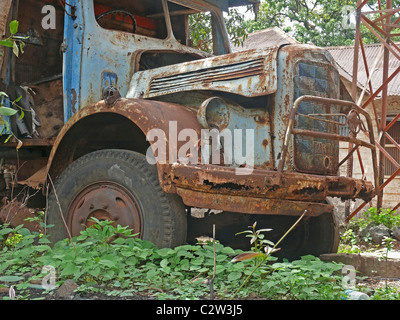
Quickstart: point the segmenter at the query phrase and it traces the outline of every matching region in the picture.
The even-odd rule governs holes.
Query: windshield
[[[222,12],[219,8],[203,1],[173,0],[144,0],[140,1],[124,0],[120,0],[117,2],[110,0],[94,0],[95,17],[98,24],[102,27],[108,29],[132,33],[143,36],[166,40],[175,40],[184,45],[211,52],[217,55],[230,52],[230,47]],[[198,32],[200,26],[204,31],[209,33],[209,40],[207,46],[192,39],[194,35]],[[211,16],[210,23],[202,21],[200,25],[198,20],[206,15]]]

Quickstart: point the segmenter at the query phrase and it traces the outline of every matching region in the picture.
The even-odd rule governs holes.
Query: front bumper
[[[259,214],[271,214],[294,215],[302,214],[304,210],[316,215],[332,210],[331,206],[325,204],[326,197],[339,197],[343,200],[359,198],[369,202],[374,195],[374,188],[372,183],[359,179],[335,176],[323,176],[290,172],[284,172],[280,174],[276,171],[256,169],[249,175],[235,175],[235,168],[212,165],[193,165],[173,164],[171,169],[169,177],[177,194],[181,196],[185,205],[190,206],[237,212]]]

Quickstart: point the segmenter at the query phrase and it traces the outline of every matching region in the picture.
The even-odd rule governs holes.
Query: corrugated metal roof
[[[380,44],[372,44],[364,45],[365,53],[369,72],[373,75],[371,79],[373,91],[377,90],[382,84],[383,62],[383,55],[379,55],[382,45]],[[354,46],[344,46],[340,47],[325,47],[331,54],[338,65],[340,74],[345,78],[352,82],[354,53]],[[364,87],[368,79],[361,51],[360,48],[358,66],[358,84],[360,88]],[[389,82],[388,87],[388,95],[400,95],[400,73]],[[400,65],[400,61],[390,53],[389,64],[389,77]],[[373,67],[376,62],[375,72],[373,73]],[[377,59],[378,55],[381,58]]]
[[[285,44],[293,44],[300,43],[277,27],[270,28],[249,34],[243,45],[239,47],[232,46],[234,52],[245,50],[260,48],[276,47]],[[342,46],[338,47],[326,47],[338,65],[339,73],[348,80],[352,81],[354,53],[354,46]],[[379,53],[382,46],[379,42],[379,44],[369,44],[364,46],[369,72],[373,72],[372,68]],[[374,74],[371,79],[373,91],[377,90],[382,84],[383,62],[383,55],[377,61]],[[358,67],[358,86],[363,89],[368,79],[361,51],[360,48]],[[400,96],[400,73],[389,82],[388,87],[388,95]],[[390,53],[389,66],[389,77],[400,65],[400,61]],[[369,92],[369,86],[366,91]]]
[[[291,37],[279,28],[278,27],[274,27],[254,32],[249,34],[245,41],[244,40],[243,46],[232,46],[233,52],[236,52],[246,50],[261,48],[265,47],[266,48],[275,47],[286,44],[300,43]]]

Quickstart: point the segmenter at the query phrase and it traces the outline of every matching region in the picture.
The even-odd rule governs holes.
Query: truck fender
[[[170,156],[170,150],[177,150],[188,141],[180,141],[176,135],[184,129],[189,129],[200,137],[201,127],[197,119],[196,112],[180,105],[172,103],[139,99],[126,99],[122,98],[110,105],[103,100],[83,108],[70,119],[63,127],[56,139],[50,154],[46,172],[54,181],[68,165],[78,158],[92,151],[103,149],[126,149],[148,154],[150,145],[158,158],[163,155],[159,153],[165,150],[165,156],[160,158],[167,161],[156,162],[161,187],[167,192],[174,192],[173,188],[169,181],[168,173],[171,166],[177,160],[171,161]],[[163,132],[164,136],[153,137],[159,132]],[[161,143],[165,143],[165,148],[159,148]],[[151,138],[146,140],[150,132]],[[176,149],[173,149],[175,143]]]

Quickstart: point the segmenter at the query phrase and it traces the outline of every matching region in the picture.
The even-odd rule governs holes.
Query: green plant
[[[322,261],[318,258],[310,255],[307,255],[298,260],[292,262],[286,261],[274,263],[271,267],[273,271],[268,276],[260,289],[268,293],[268,298],[279,299],[312,300],[327,300],[340,299],[345,289],[342,286],[342,276],[340,272],[344,264],[334,262],[328,263]]]
[[[300,217],[279,240],[272,248],[269,245],[271,242],[265,240],[261,232],[264,231],[270,231],[270,229],[263,229],[258,232],[255,229],[256,223],[253,224],[251,234],[251,238],[250,242],[256,245],[261,244],[262,251],[257,246],[253,252],[248,252],[240,254],[232,259],[232,263],[233,262],[243,261],[256,258],[261,258],[255,265],[253,270],[246,278],[239,288],[234,292],[233,298],[235,298],[238,293],[247,283],[251,278],[255,272],[259,269],[264,262],[267,261],[272,253],[278,251],[277,247],[283,240],[296,226],[301,220],[307,212],[306,209]]]
[[[18,57],[20,52],[23,53],[23,49],[25,45],[23,41],[24,40],[28,38],[26,37],[17,35],[18,31],[19,23],[17,20],[14,20],[10,22],[9,27],[10,36],[4,39],[0,40],[0,45],[2,46],[9,47],[13,49],[13,53]]]
[[[386,226],[387,228],[391,229],[395,226],[400,226],[400,215],[395,214],[395,212],[394,212],[389,209],[382,209],[384,208],[378,209],[374,207],[371,208],[364,212],[365,217],[365,221],[372,222],[377,225],[382,224]]]
[[[2,126],[2,129],[0,133],[0,136],[4,134],[4,132],[10,132],[11,134],[6,138],[5,143],[8,142],[13,135],[18,142],[17,147],[18,150],[22,145],[22,143],[15,135],[11,130],[8,121],[6,121],[5,116],[13,116],[17,113],[19,108],[21,114],[19,118],[21,120],[24,116],[24,110],[17,104],[22,97],[18,97],[15,101],[10,100],[8,95],[4,92],[0,92],[0,126]],[[18,31],[19,23],[17,20],[12,20],[9,25],[10,37],[0,40],[0,46],[11,47],[14,53],[18,58],[19,53],[23,53],[24,44],[23,40],[27,39],[27,37],[17,35]],[[7,100],[16,108],[11,108],[4,106],[4,101]]]
[[[359,245],[358,246],[359,241],[359,237],[355,230],[351,227],[350,227],[346,229],[346,231],[341,234],[341,241],[338,249],[338,253],[361,253],[362,251]]]
[[[246,234],[247,235],[245,236],[250,238],[250,245],[253,245],[252,246],[251,250],[255,253],[253,254],[248,254],[244,253],[241,257],[237,258],[240,259],[244,257],[251,258],[255,258],[255,264],[257,264],[257,259],[258,259],[264,256],[263,252],[267,252],[267,251],[270,246],[273,247],[274,243],[266,239],[265,240],[265,235],[262,233],[272,231],[272,229],[262,229],[256,230],[257,221],[251,226],[248,227],[252,230],[247,230],[237,233],[236,235],[242,234]]]
[[[150,242],[139,239],[130,229],[116,225],[110,221],[101,221],[94,219],[94,224],[84,230],[76,237],[59,241],[50,247],[46,236],[31,232],[22,226],[15,228],[0,226],[0,233],[7,235],[21,234],[19,241],[0,250],[0,285],[13,286],[16,292],[15,299],[31,299],[29,290],[34,280],[40,282],[46,276],[42,271],[45,266],[52,266],[56,272],[56,287],[68,279],[73,279],[78,285],[76,292],[82,295],[93,293],[122,298],[142,294],[151,295],[161,299],[208,299],[210,292],[209,282],[215,271],[215,291],[217,299],[246,298],[252,295],[269,299],[340,299],[343,294],[341,269],[343,264],[323,262],[312,256],[304,256],[300,260],[276,262],[276,258],[269,256],[268,261],[259,259],[255,267],[253,258],[232,262],[233,258],[249,254],[256,255],[260,258],[270,254],[273,247],[263,239],[258,238],[257,251],[245,252],[227,247],[217,242],[210,242],[193,245],[184,245],[173,248],[159,248]],[[246,236],[263,234],[251,226],[251,233],[245,232]],[[395,294],[385,293],[385,297],[390,298],[399,297]],[[44,297],[53,291],[49,291],[40,291]],[[238,291],[238,282],[243,284]],[[7,293],[2,299],[9,299]],[[250,237],[254,244],[257,240]],[[216,265],[214,270],[214,253]]]
[[[341,235],[341,241],[338,252],[341,253],[359,253],[363,251],[377,249],[371,247],[371,242],[372,238],[368,230],[370,226],[383,224],[385,226],[390,229],[396,226],[400,226],[400,216],[388,209],[379,209],[372,207],[363,213],[363,217],[351,220],[346,229]],[[361,248],[367,245],[369,249]],[[379,248],[379,245],[375,246]]]
[[[386,269],[386,275],[387,273],[387,264],[389,252],[393,249],[394,245],[395,239],[388,237],[384,237],[382,241],[382,245],[385,247],[385,251],[382,254],[381,259],[382,257],[385,261]],[[388,287],[388,282],[386,277],[385,280],[385,286]]]
[[[398,287],[391,287],[386,285],[384,288],[377,288],[373,294],[371,298],[371,300],[400,300],[400,288]]]

